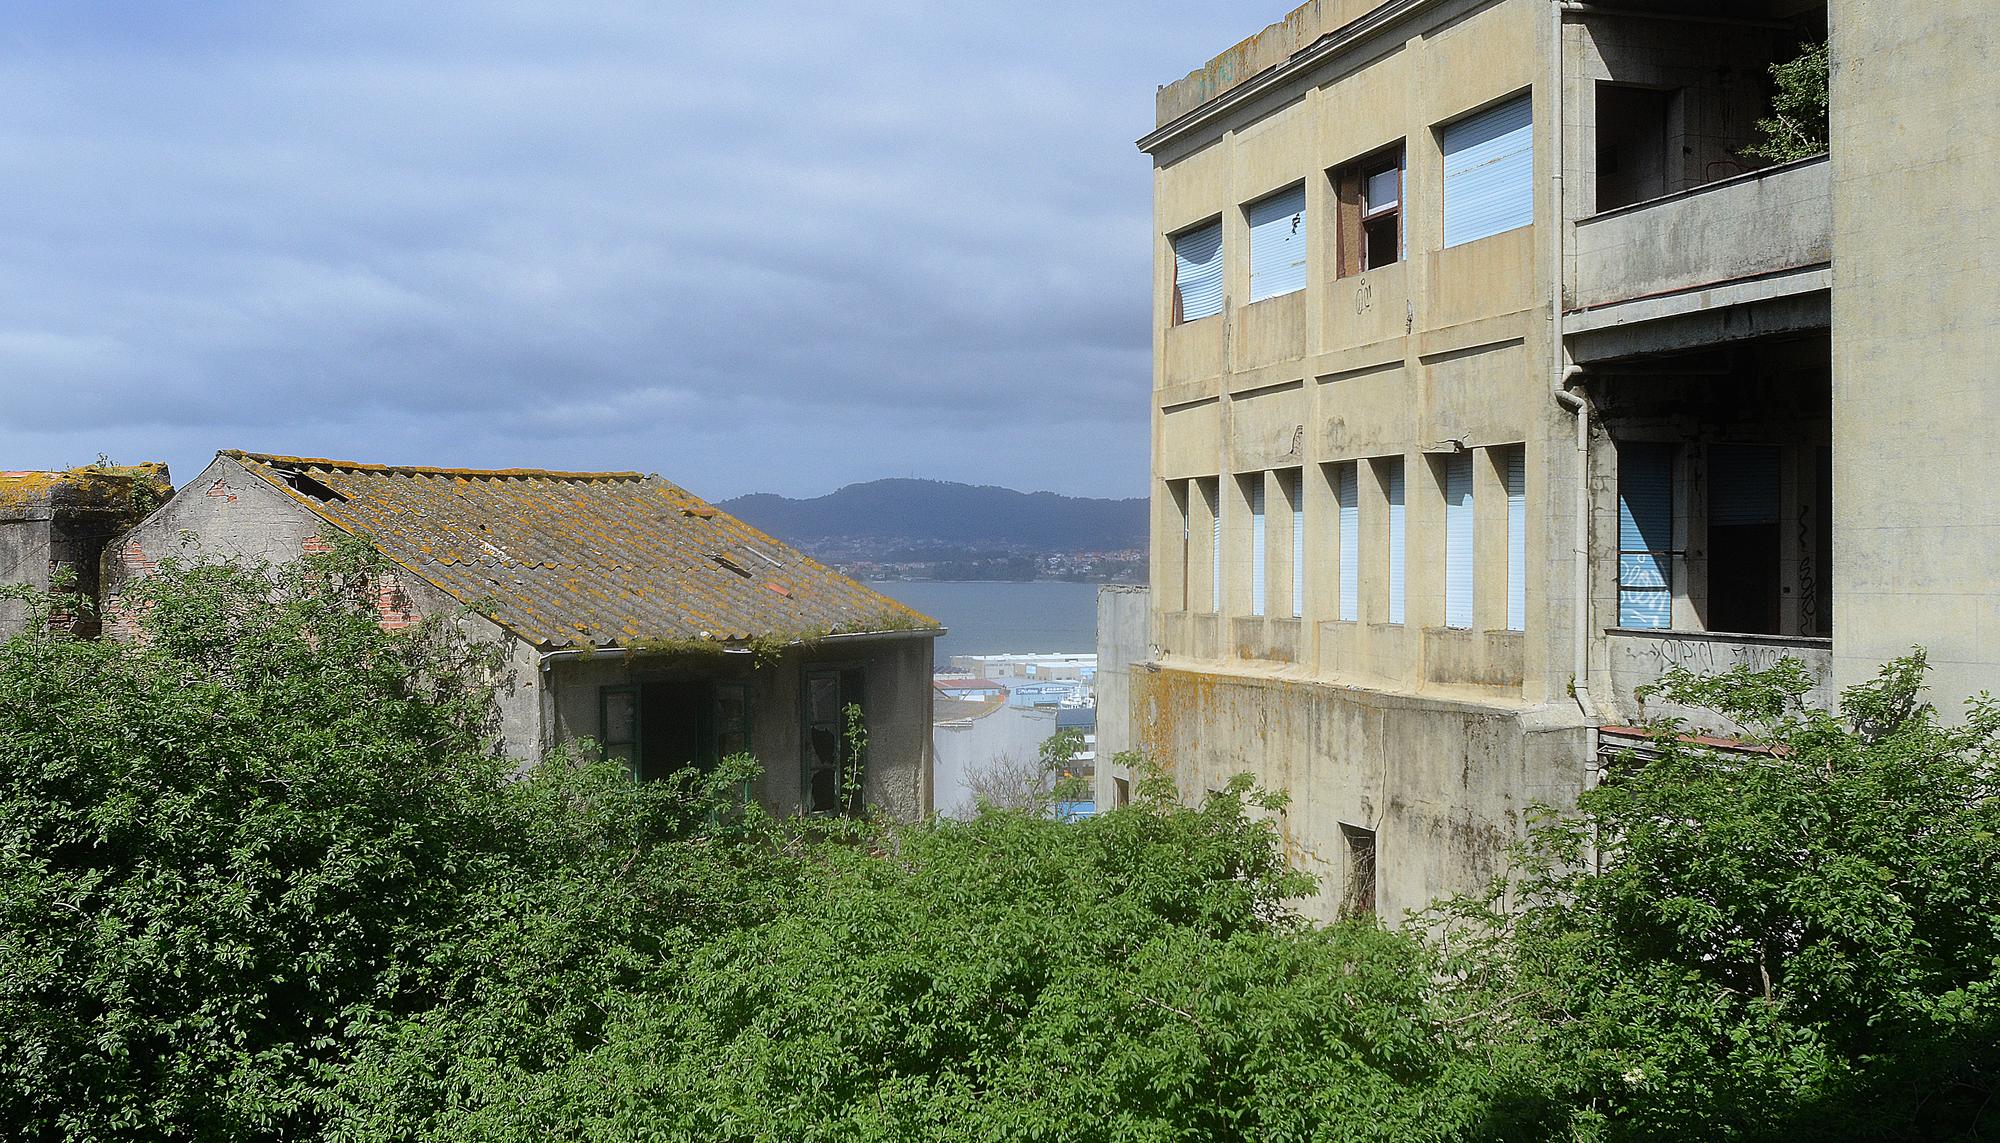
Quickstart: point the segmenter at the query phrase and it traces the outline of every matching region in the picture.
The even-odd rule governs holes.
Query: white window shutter
[[[1220,510],[1219,478],[1209,486],[1212,490],[1208,497],[1211,514],[1211,611],[1219,614],[1222,609],[1222,525]]]
[[[1515,446],[1508,450],[1506,458],[1505,485],[1507,500],[1507,628],[1516,631],[1525,629],[1527,564],[1526,547],[1525,447]]]
[[[1261,473],[1251,478],[1249,493],[1251,520],[1251,615],[1262,616],[1266,613],[1267,544],[1264,477]]]
[[[1443,132],[1444,172],[1443,195],[1444,246],[1453,247],[1533,223],[1533,129],[1531,97],[1525,95],[1447,126]]]
[[[1307,281],[1306,248],[1305,190],[1302,184],[1261,200],[1248,208],[1251,280],[1249,297],[1252,302],[1304,289]]]
[[[1179,303],[1179,321],[1190,321],[1219,314],[1223,307],[1224,286],[1221,224],[1219,220],[1182,233],[1171,240],[1175,261],[1175,288]]]
[[[1303,508],[1303,487],[1302,472],[1294,471],[1288,476],[1287,489],[1292,525],[1291,554],[1292,617],[1302,617],[1304,612],[1305,584],[1305,524]]]
[[[1350,462],[1337,467],[1337,482],[1339,561],[1339,620],[1354,622],[1359,616],[1359,531],[1357,463]]]
[[[1386,493],[1388,513],[1388,623],[1403,624],[1406,618],[1405,576],[1405,551],[1406,525],[1404,465],[1402,458],[1394,458],[1389,462]]]
[[[1445,463],[1446,535],[1445,566],[1445,623],[1447,627],[1470,629],[1474,624],[1474,520],[1472,482],[1472,455],[1467,452],[1450,456]]]

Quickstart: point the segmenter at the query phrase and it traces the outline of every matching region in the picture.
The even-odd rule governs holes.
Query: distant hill
[[[1101,552],[1144,548],[1147,540],[1148,510],[1145,499],[1076,498],[1046,492],[1026,493],[1006,488],[917,479],[886,479],[850,485],[818,498],[793,499],[773,494],[752,494],[718,502],[718,507],[790,543],[813,550],[836,544],[943,546],[969,548],[998,548],[1046,553]]]

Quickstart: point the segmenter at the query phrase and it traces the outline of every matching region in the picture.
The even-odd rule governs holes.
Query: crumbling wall
[[[0,473],[0,582],[46,591],[63,579],[94,605],[87,609],[65,611],[51,618],[80,636],[92,636],[99,633],[100,557],[108,541],[140,520],[173,492],[165,464],[145,464],[133,466],[99,465],[63,471]],[[0,600],[0,638],[18,631],[31,614],[32,604],[21,600]]]
[[[1265,788],[1288,792],[1290,802],[1273,816],[1291,864],[1318,879],[1318,893],[1301,904],[1308,915],[1325,921],[1337,915],[1351,876],[1342,824],[1372,831],[1376,838],[1376,912],[1391,922],[1444,894],[1478,889],[1504,868],[1506,846],[1524,835],[1537,802],[1567,809],[1583,788],[1589,737],[1566,712],[1539,707],[1450,701],[1366,690],[1273,673],[1213,672],[1191,665],[1153,665],[1133,671],[1133,699],[1141,747],[1176,780],[1184,800],[1195,803],[1239,773],[1249,773]]]

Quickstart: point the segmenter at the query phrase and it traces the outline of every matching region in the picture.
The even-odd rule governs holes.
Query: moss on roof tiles
[[[601,636],[613,647],[650,651],[682,641],[806,640],[833,634],[937,630],[936,621],[831,570],[660,477],[627,472],[569,473],[534,469],[476,470],[384,465],[232,452],[225,453],[341,530],[367,537],[383,554],[520,636],[545,646],[576,644],[575,631],[623,630],[622,639]],[[718,543],[752,541],[764,544],[790,594],[767,591],[708,558]],[[290,486],[287,473],[307,473],[344,500],[322,500]]]

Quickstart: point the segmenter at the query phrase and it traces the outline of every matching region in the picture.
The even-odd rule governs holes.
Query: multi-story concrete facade
[[[1993,171],[1971,169],[1967,139],[1992,139],[1994,83],[1973,58],[1995,19],[1969,0],[1909,11],[1864,0],[1583,4],[1536,0],[1319,0],[1159,92],[1158,127],[1139,142],[1156,163],[1152,566],[1147,653],[1128,673],[1136,743],[1173,770],[1190,797],[1244,770],[1292,796],[1278,818],[1292,860],[1322,880],[1316,913],[1372,908],[1391,915],[1492,875],[1538,803],[1567,805],[1648,716],[1682,713],[1640,696],[1668,668],[1804,661],[1822,700],[1914,643],[1932,647],[1945,705],[1996,678],[1995,494],[1957,492],[1991,406],[1996,314],[1971,278],[1991,272]],[[1835,51],[1833,153],[1775,165],[1748,156],[1772,107],[1769,68],[1829,34]],[[1949,391],[1967,419],[1947,428],[1932,401]]]

